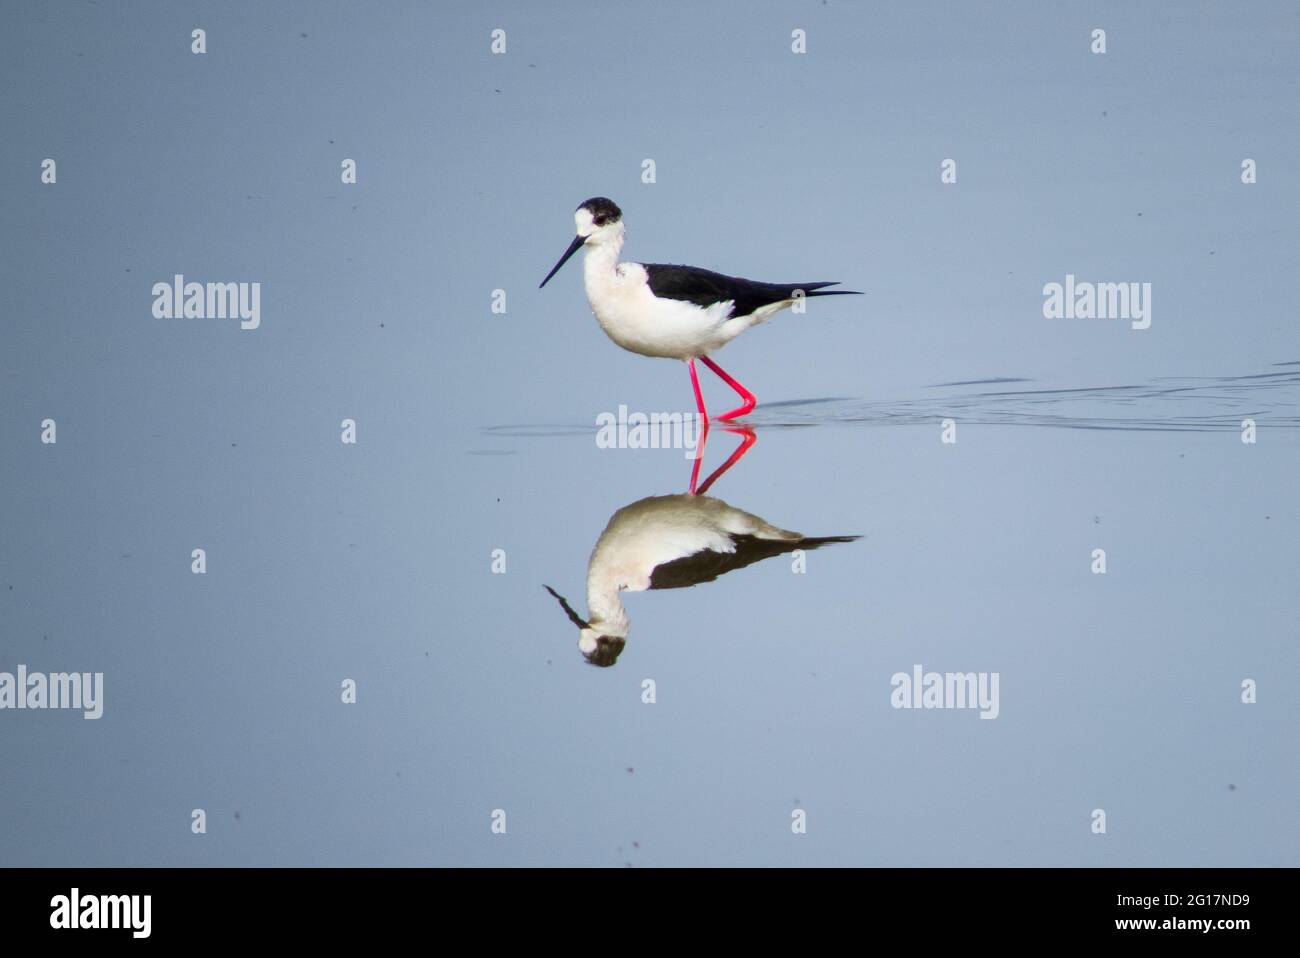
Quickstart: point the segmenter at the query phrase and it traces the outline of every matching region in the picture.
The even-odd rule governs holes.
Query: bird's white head
[[[603,197],[596,197],[587,200],[576,209],[574,215],[577,236],[582,237],[588,245],[601,245],[623,234],[622,211],[613,201]]]
[[[604,623],[584,620],[570,605],[565,598],[548,585],[543,587],[558,601],[570,622],[579,628],[578,648],[584,657],[591,664],[602,667],[613,666],[626,645],[627,627],[625,618],[619,623]]]
[[[611,200],[603,197],[594,197],[583,202],[574,213],[576,235],[568,248],[539,286],[543,287],[583,245],[593,248],[612,245],[621,246],[625,229],[620,208]]]
[[[600,667],[613,667],[626,645],[626,636],[605,634],[603,629],[589,627],[580,631],[578,646],[580,651],[588,663]]]

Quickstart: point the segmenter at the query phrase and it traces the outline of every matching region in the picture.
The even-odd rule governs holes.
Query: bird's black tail
[[[845,536],[806,537],[791,544],[794,546],[805,550],[814,549],[824,545],[853,542],[858,540],[862,537],[858,535],[848,535]]]
[[[790,286],[790,296],[794,295],[795,290],[802,290],[806,298],[831,295],[864,295],[861,291],[841,290],[828,290],[824,287],[838,285],[838,282],[816,282],[818,283],[797,284]]]

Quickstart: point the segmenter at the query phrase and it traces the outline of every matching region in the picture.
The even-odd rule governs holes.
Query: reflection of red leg
[[[701,356],[701,360],[725,382],[735,390],[742,399],[742,405],[715,418],[721,421],[729,420],[736,417],[746,415],[756,407],[756,397],[745,387],[707,356]],[[701,412],[703,408],[701,399]]]
[[[710,486],[741,459],[756,441],[756,434],[750,426],[743,427],[727,427],[726,431],[734,433],[743,437],[741,443],[728,459],[703,482],[696,491],[695,481],[698,470],[699,460],[697,459],[692,476],[691,495],[702,495],[706,493]]]
[[[699,383],[694,358],[687,361],[697,405],[697,409],[707,426],[708,417]]]
[[[708,420],[706,416],[702,416],[702,426],[697,443],[694,462],[692,468],[689,490],[689,494],[695,495],[697,482],[708,434]]]

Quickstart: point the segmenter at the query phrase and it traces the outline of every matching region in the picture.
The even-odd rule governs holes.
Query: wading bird
[[[745,331],[806,296],[861,295],[855,291],[824,289],[838,282],[820,282],[788,284],[759,282],[728,276],[691,266],[617,262],[626,236],[620,208],[608,198],[596,197],[583,202],[575,211],[576,237],[538,288],[542,288],[579,249],[585,246],[584,279],[588,301],[601,327],[614,342],[625,349],[644,356],[680,359],[687,362],[699,413],[707,417],[695,364],[697,358],[712,370],[741,397],[742,405],[715,418],[725,420],[748,414],[756,405],[756,396],[712,360],[709,355]]]
[[[589,560],[586,595],[590,619],[583,619],[560,594],[547,585],[546,590],[559,601],[570,621],[579,628],[579,650],[591,665],[612,666],[625,647],[630,623],[620,593],[686,587],[712,581],[724,574],[797,549],[808,551],[830,544],[854,542],[859,536],[808,537],[774,526],[759,517],[736,508],[715,497],[687,494],[646,497],[615,512],[596,544]]]

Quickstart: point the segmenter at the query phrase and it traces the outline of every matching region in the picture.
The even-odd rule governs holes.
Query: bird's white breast
[[[646,270],[638,263],[609,264],[600,262],[601,257],[594,253],[586,258],[585,285],[589,303],[600,325],[612,340],[625,349],[646,356],[683,359],[696,358],[717,349],[731,338],[720,331],[732,306],[729,301],[702,308],[686,301],[656,298],[650,290]]]
[[[687,495],[666,495],[646,498],[616,511],[598,540],[589,563],[589,589],[613,588],[640,591],[649,588],[651,574],[657,566],[705,550],[723,553],[735,551],[732,535],[749,530],[751,517],[717,499]]]

